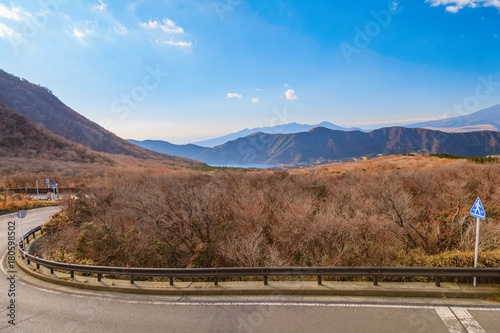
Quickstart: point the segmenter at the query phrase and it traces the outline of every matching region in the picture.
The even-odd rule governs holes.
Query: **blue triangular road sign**
[[[478,197],[474,205],[471,209],[470,215],[476,217],[483,219],[485,219],[485,211],[482,204],[479,197]]]

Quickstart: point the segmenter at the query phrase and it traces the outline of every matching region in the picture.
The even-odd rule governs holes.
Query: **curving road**
[[[283,296],[269,297],[180,297],[123,295],[107,293],[77,291],[63,287],[55,286],[28,278],[24,281],[19,279],[20,272],[16,273],[15,288],[15,297],[9,297],[10,282],[2,259],[1,298],[1,308],[0,331],[11,332],[192,332],[301,332],[309,331],[326,332],[500,332],[500,308],[490,307],[475,308],[464,303],[452,300],[398,300],[372,299],[329,297],[287,297]],[[29,211],[23,222],[24,230],[43,224],[58,208],[50,207]],[[8,222],[17,220],[14,215],[0,216],[0,255],[6,254]],[[15,325],[9,324],[9,301],[15,299]],[[412,305],[407,302],[418,303],[422,305]]]

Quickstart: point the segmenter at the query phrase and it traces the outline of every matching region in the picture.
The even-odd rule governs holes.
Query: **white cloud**
[[[241,99],[242,97],[242,95],[237,93],[228,93],[226,97],[226,98],[230,99],[235,98]]]
[[[80,40],[82,40],[84,37],[84,33],[79,30],[76,28],[74,28],[73,31],[73,35]]]
[[[260,91],[262,89],[256,88],[255,89],[256,91]]]
[[[128,32],[127,28],[120,23],[118,22],[116,22],[114,27],[113,28],[114,31],[119,34],[127,34]]]
[[[426,2],[431,4],[432,7],[441,6],[446,6],[446,11],[452,13],[456,13],[460,10],[466,7],[474,8],[481,7],[495,7],[500,9],[500,0],[426,0]]]
[[[286,82],[284,85],[285,87],[289,87],[289,86]]]
[[[251,99],[252,103],[258,103],[259,101],[259,99],[255,98],[253,98]]]
[[[155,29],[157,28],[159,24],[158,25],[158,21],[151,21],[151,20],[147,23],[141,23],[140,25],[144,28],[151,29]]]
[[[169,40],[163,40],[159,39],[155,41],[158,44],[165,45],[169,45],[183,47],[191,47],[192,45],[192,43],[191,42],[181,41],[175,41],[171,39]]]
[[[10,9],[5,6],[6,5],[0,4],[0,17],[2,17],[8,19],[17,21],[21,21],[22,20],[21,15],[23,14],[27,16],[31,16],[30,14],[25,12],[19,7],[13,7]]]
[[[91,8],[94,10],[105,10],[107,8],[107,4],[106,4],[99,0],[98,2],[101,4],[97,4],[91,5]]]
[[[18,35],[16,32],[9,27],[1,23],[0,24],[0,37],[5,37],[9,36]]]
[[[176,26],[176,24],[172,21],[168,19],[164,19],[163,22],[164,24],[159,26],[161,29],[168,33],[184,33],[184,32],[183,28]]]
[[[77,39],[82,40],[89,36],[94,35],[99,28],[98,21],[94,21],[87,20],[83,21],[83,22],[72,27],[71,32]]]
[[[161,23],[156,20],[150,20],[149,22],[140,24],[141,27],[152,30],[159,29],[163,30],[164,32],[176,34],[184,33],[184,29],[183,28],[176,25],[176,23],[169,19],[164,19]]]
[[[286,91],[285,94],[287,100],[296,100],[299,98],[296,95],[294,90],[290,89]]]

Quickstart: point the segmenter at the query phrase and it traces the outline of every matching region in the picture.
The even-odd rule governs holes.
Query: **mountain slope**
[[[192,164],[196,162],[181,158],[165,155],[144,149],[122,139],[79,114],[65,105],[47,89],[20,79],[1,70],[0,71],[0,101],[12,110],[24,115],[37,124],[66,139],[83,145],[95,151],[113,154],[121,154],[144,159],[168,160],[172,162]]]
[[[487,130],[500,131],[500,104],[494,106],[471,114],[439,120],[419,123],[409,125],[405,127],[418,128],[427,128],[450,132],[465,132]]]
[[[205,147],[214,147],[236,139],[257,133],[280,134],[290,134],[295,133],[306,132],[314,128],[319,127],[324,127],[329,129],[346,131],[359,130],[358,128],[346,128],[338,126],[328,122],[323,122],[317,125],[299,124],[294,122],[292,123],[274,126],[249,129],[248,128],[240,131],[215,138],[196,142],[192,143],[195,145]]]
[[[54,134],[48,130],[35,124],[26,117],[15,112],[9,109],[0,102],[0,158],[14,157],[31,158],[45,158],[53,160],[57,160],[84,163],[90,163],[113,164],[113,160],[101,153],[95,152],[83,146],[70,141]]]

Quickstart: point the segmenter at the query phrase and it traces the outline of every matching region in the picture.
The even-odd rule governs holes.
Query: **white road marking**
[[[453,312],[447,307],[436,307],[436,311],[444,323],[447,327],[450,333],[461,333],[466,332],[463,327],[462,325]]]
[[[451,310],[465,328],[468,333],[485,333],[484,329],[478,323],[466,309],[453,307],[452,306]]]

